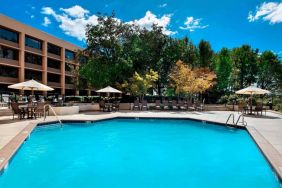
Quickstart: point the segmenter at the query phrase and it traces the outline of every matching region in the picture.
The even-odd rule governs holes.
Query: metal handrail
[[[57,119],[60,125],[63,126],[63,124],[61,120],[60,120],[52,106],[48,104],[44,105],[44,122],[46,118],[46,107],[49,107],[52,111],[54,115]]]
[[[247,126],[247,123],[244,118],[244,114],[241,114],[238,118],[235,125],[238,125],[240,119],[242,118],[242,124],[243,126]]]
[[[226,125],[228,125],[228,123],[232,115],[233,120],[234,121],[232,121],[234,126],[235,122],[235,115],[232,113],[231,113],[228,118],[226,122]]]

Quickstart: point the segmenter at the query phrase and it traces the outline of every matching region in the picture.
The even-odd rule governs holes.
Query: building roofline
[[[73,51],[78,50],[82,50],[83,48],[64,40],[54,36],[46,32],[33,27],[18,21],[15,19],[9,17],[0,13],[0,25],[16,31],[19,32],[25,33],[27,35],[31,35],[29,36],[37,38],[41,40],[46,40],[46,41],[56,45],[65,47],[65,48]]]

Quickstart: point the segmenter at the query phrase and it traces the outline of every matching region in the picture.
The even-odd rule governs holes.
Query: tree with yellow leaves
[[[177,61],[174,67],[173,67],[169,76],[171,85],[175,90],[176,95],[183,94],[189,94],[202,93],[211,88],[215,83],[215,81],[216,75],[211,71],[207,68],[198,68],[192,69],[191,67],[179,60],[180,61]]]
[[[141,97],[142,100],[145,94],[146,95],[149,89],[153,87],[155,82],[158,80],[158,74],[157,72],[150,69],[148,72],[143,75],[138,74],[140,73],[135,72],[128,82],[126,81],[118,87],[124,91],[128,92],[133,95]]]

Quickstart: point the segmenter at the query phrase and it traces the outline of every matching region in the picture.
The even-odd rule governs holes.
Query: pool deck
[[[272,166],[276,171],[278,176],[282,179],[282,114],[267,112],[266,116],[249,116],[245,117],[247,124],[247,130],[256,142],[259,147],[270,162]],[[239,116],[238,112],[224,111],[191,112],[170,111],[165,112],[151,111],[140,111],[136,112],[128,111],[123,111],[121,112],[110,113],[96,112],[87,112],[74,115],[67,115],[58,117],[62,120],[98,120],[119,117],[138,117],[161,118],[184,118],[195,119],[220,123],[225,123],[230,113],[234,113],[236,121]],[[42,118],[35,120],[12,120],[12,116],[0,116],[0,170],[6,166],[6,164],[10,158],[17,150],[20,146],[22,142],[26,139],[37,123],[41,123],[44,122]],[[57,120],[53,115],[46,118],[45,122]]]

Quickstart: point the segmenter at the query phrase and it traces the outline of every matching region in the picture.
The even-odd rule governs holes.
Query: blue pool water
[[[280,187],[279,183],[267,162],[262,155],[259,150],[246,131],[228,128],[216,125],[186,120],[120,119],[115,119],[91,124],[67,124],[62,128],[52,125],[41,126],[36,128],[29,139],[18,152],[0,178],[0,188],[110,188],[114,187],[127,188],[182,188],[186,187],[193,188],[271,188]]]

